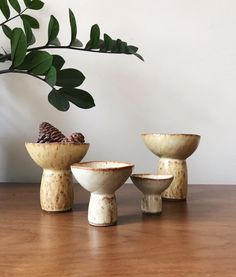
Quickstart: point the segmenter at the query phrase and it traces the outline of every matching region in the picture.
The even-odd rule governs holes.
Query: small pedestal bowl
[[[89,147],[89,143],[80,144],[58,143],[25,143],[26,148],[30,156],[43,170],[40,189],[40,202],[42,210],[49,212],[63,212],[71,210],[73,205],[73,201],[74,195],[73,191],[72,174],[70,169],[70,165],[76,162],[80,162],[86,154]]]
[[[200,136],[192,134],[141,134],[145,144],[149,150],[160,158],[157,173],[164,175],[173,175],[174,179],[168,189],[162,194],[163,198],[175,200],[185,200],[187,196],[187,184],[188,184],[186,159],[193,154],[193,153],[197,148],[200,140]]]
[[[89,204],[88,214],[88,218],[89,224],[96,226],[107,226],[116,224],[117,220],[117,206],[116,202],[115,191],[121,186],[122,186],[131,174],[133,169],[134,165],[129,163],[106,161],[91,161],[72,165],[71,170],[79,184],[84,188],[91,193]]]
[[[141,202],[141,209],[143,213],[147,213],[152,214],[161,213],[162,211],[162,199],[161,195],[164,190],[167,189],[173,180],[174,177],[171,175],[164,175],[144,174],[134,174],[130,177],[132,181],[138,189],[144,194],[142,199]]]

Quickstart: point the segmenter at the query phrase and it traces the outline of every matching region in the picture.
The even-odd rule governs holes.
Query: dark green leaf
[[[7,25],[3,24],[5,25],[2,25],[2,28],[5,35],[10,39],[11,39],[12,32],[11,27],[10,29]]]
[[[129,54],[133,54],[137,52],[138,51],[138,47],[132,45],[128,45],[126,49],[127,49],[127,52],[125,53]]]
[[[65,61],[61,56],[57,55],[52,55],[53,58],[52,65],[56,70],[57,71],[58,71],[62,68],[65,63]]]
[[[35,51],[31,52],[26,56],[24,61],[19,68],[19,69],[24,70],[26,70],[36,75],[43,75],[48,72],[52,65],[52,61],[53,59],[52,55],[45,51]]]
[[[75,39],[73,43],[70,44],[70,46],[79,47],[83,47],[83,44],[80,40],[76,39]]]
[[[92,26],[90,33],[90,41],[87,43],[86,48],[89,49],[97,49],[99,48],[100,40],[100,29],[98,25],[96,24]]]
[[[70,27],[71,25],[71,38],[70,45],[71,45],[75,42],[77,34],[77,26],[75,17],[71,9],[69,9]]]
[[[45,5],[44,4],[42,1],[38,0],[24,0],[24,2],[27,8],[34,10],[38,10],[43,9],[41,8]]]
[[[5,62],[10,59],[5,55],[1,54],[0,55],[0,62],[3,63],[1,62]]]
[[[27,42],[26,37],[22,29],[20,28],[15,28],[14,30],[13,28],[11,39],[11,52],[12,66],[13,68],[19,66],[23,61],[25,57],[27,48]]]
[[[67,111],[69,109],[70,105],[68,100],[61,94],[56,90],[54,88],[49,94],[48,96],[48,100],[54,107],[60,111]]]
[[[56,39],[59,32],[59,24],[56,18],[52,15],[51,15],[48,27],[48,44],[52,44],[50,43],[52,42]]]
[[[21,8],[19,4],[18,0],[9,0],[10,5],[14,8],[16,12],[20,13],[21,12]]]
[[[140,60],[144,61],[144,59],[140,54],[136,53],[132,54],[134,55],[140,59]]]
[[[57,72],[55,68],[55,67],[52,66],[47,73],[45,80],[50,86],[55,86],[57,78]]]
[[[38,29],[39,27],[39,22],[34,17],[27,15],[21,15],[21,19],[24,21],[22,22],[27,21],[29,23],[30,27],[34,29]]]
[[[88,109],[94,107],[95,105],[93,98],[89,93],[85,91],[80,89],[70,88],[62,88],[58,90],[62,95],[66,97],[66,99],[74,104],[79,107],[84,109]]]
[[[115,42],[113,41],[109,35],[105,34],[104,35],[104,42],[106,51],[111,51],[113,47]]]
[[[27,20],[23,20],[23,22],[25,33],[27,40],[27,44],[30,45],[34,44],[35,42],[35,38],[32,31],[31,27]]]
[[[61,44],[58,38],[56,38],[49,43],[51,45],[60,46]]]
[[[75,69],[71,68],[67,69],[65,69],[58,72],[56,85],[62,87],[69,88],[73,88],[81,85],[85,79],[85,76],[79,71]]]
[[[117,45],[118,51],[121,53],[125,53],[126,47],[127,47],[127,43],[122,41],[123,40],[117,39],[116,43]]]
[[[7,0],[0,0],[0,9],[6,19],[9,19],[10,15],[10,11],[9,6]]]

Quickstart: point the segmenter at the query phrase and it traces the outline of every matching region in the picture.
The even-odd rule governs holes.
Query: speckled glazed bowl
[[[62,212],[67,211],[72,209],[73,201],[73,193],[72,174],[70,169],[70,165],[76,162],[80,162],[86,154],[89,148],[89,144],[87,143],[82,144],[56,143],[25,143],[26,148],[30,156],[39,166],[43,168],[43,173],[41,182],[40,193],[40,201],[42,210],[49,212]]]
[[[91,193],[89,205],[88,216],[88,220],[91,225],[100,226],[105,226],[114,225],[117,221],[117,207],[115,195],[115,191],[121,186],[122,186],[131,174],[133,169],[134,165],[129,163],[108,161],[92,161],[88,162],[73,164],[71,167],[72,172],[79,184]]]
[[[200,136],[193,134],[141,134],[145,144],[149,150],[160,158],[157,170],[158,174],[169,175],[173,175],[174,179],[171,185],[165,190],[163,194],[163,198],[177,200],[182,200],[186,199],[187,193],[187,165],[185,160],[196,150],[200,141]]]
[[[149,213],[153,214],[162,212],[162,202],[161,193],[166,189],[167,189],[173,180],[174,177],[171,175],[164,175],[144,174],[134,174],[130,176],[132,181],[139,190],[143,193],[143,197],[141,201],[141,210],[145,213]]]

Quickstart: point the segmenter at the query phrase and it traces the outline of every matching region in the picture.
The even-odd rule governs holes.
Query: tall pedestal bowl
[[[108,226],[116,224],[117,220],[117,206],[116,202],[115,191],[122,186],[131,174],[134,166],[133,164],[121,162],[103,161],[92,161],[90,162],[78,163],[71,166],[72,172],[79,184],[84,188],[91,193],[89,204],[88,214],[88,218],[89,224],[96,226]]]
[[[74,196],[73,189],[72,174],[70,169],[70,165],[76,162],[80,162],[86,154],[89,148],[89,144],[87,143],[80,144],[60,143],[25,143],[26,148],[30,156],[43,170],[40,189],[40,202],[42,210],[49,212],[63,212],[71,210],[73,205]]]
[[[194,153],[197,148],[200,141],[200,136],[193,134],[142,134],[142,137],[146,146],[154,154],[161,158],[158,165],[157,173],[163,175],[173,175],[174,179],[169,187],[163,192],[162,197],[166,199],[175,200],[185,200],[187,196],[188,180],[186,159]]]

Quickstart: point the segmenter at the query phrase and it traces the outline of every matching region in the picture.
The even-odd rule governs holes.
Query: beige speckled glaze
[[[73,164],[71,167],[72,172],[79,184],[91,193],[89,205],[88,216],[88,220],[91,225],[98,226],[108,226],[116,224],[117,220],[117,206],[116,201],[115,192],[128,178],[131,175],[134,165],[129,163],[106,161],[94,161],[77,164]]]
[[[70,165],[76,162],[80,162],[86,154],[89,148],[89,144],[73,144],[51,143],[26,143],[25,145],[28,152],[31,157],[39,166],[43,168],[43,172],[41,181],[40,194],[40,201],[42,210],[49,212],[63,212],[68,211],[72,209],[74,195],[73,194],[72,174],[70,169]]]
[[[174,177],[171,175],[164,175],[144,174],[132,174],[131,179],[137,188],[144,194],[142,199],[141,202],[141,210],[145,213],[149,213],[153,214],[162,212],[162,199],[161,194],[164,190],[168,188],[172,181]]]
[[[192,134],[142,134],[143,139],[145,144],[151,152],[160,157],[157,173],[164,175],[169,174],[174,176],[174,179],[169,187],[162,194],[163,198],[175,200],[182,200],[186,199],[187,195],[187,186],[188,182],[187,171],[187,165],[185,160],[196,150],[200,141],[200,136]]]

